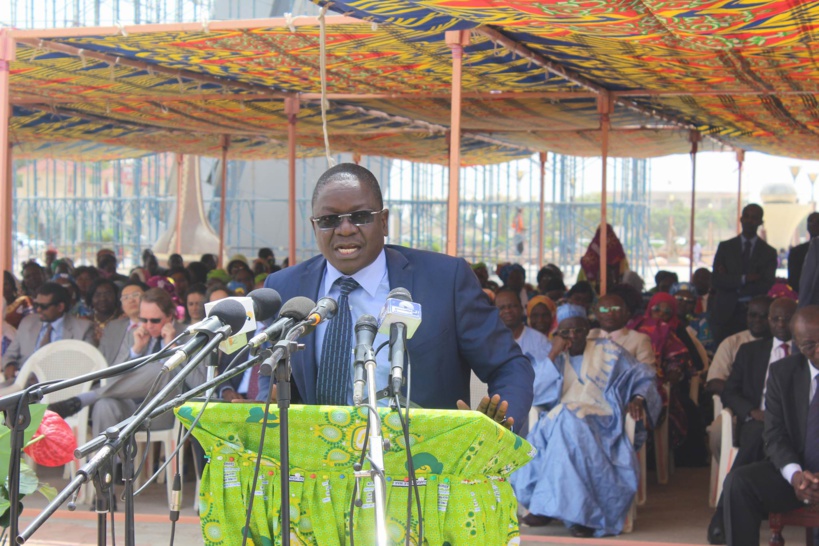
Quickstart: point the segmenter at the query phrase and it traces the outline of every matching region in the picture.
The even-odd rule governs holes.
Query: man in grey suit
[[[140,324],[139,319],[141,296],[148,290],[148,286],[139,281],[129,280],[122,289],[120,298],[124,316],[109,323],[106,327],[100,340],[99,349],[109,364],[118,364],[128,360],[134,341],[134,332]]]
[[[71,398],[49,405],[49,409],[64,417],[75,414],[83,407],[94,404],[91,411],[92,432],[95,436],[128,417],[134,414],[139,404],[147,396],[155,380],[160,375],[164,358],[109,380],[104,386],[95,388],[77,397]],[[139,316],[140,325],[133,331],[133,343],[127,356],[128,360],[138,358],[159,352],[184,330],[184,326],[174,320],[175,306],[169,294],[161,288],[151,288],[141,296]],[[153,429],[171,428],[173,421],[173,415],[169,412],[154,421]],[[190,375],[188,385],[197,385],[204,380],[205,371],[203,366],[198,368],[197,373]],[[157,391],[170,381],[172,374],[165,373],[159,382]]]
[[[52,342],[63,340],[82,340],[91,343],[93,335],[93,325],[91,321],[69,316],[67,312],[70,306],[70,294],[63,286],[54,282],[48,282],[41,285],[37,290],[33,305],[36,312],[23,318],[17,331],[17,335],[2,358],[3,369],[6,379],[12,379],[30,356],[38,349]]]
[[[767,294],[774,282],[777,265],[777,251],[756,235],[763,222],[763,210],[759,205],[749,204],[744,208],[740,219],[742,230],[740,235],[720,243],[714,258],[712,285],[714,289],[713,301],[709,303],[710,320],[716,345],[727,337],[746,329],[746,317],[748,304],[755,296]]]

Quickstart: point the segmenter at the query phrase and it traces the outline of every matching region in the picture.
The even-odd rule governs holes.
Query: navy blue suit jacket
[[[404,287],[422,307],[422,322],[408,344],[408,352],[411,359],[411,401],[425,408],[454,409],[459,399],[469,402],[470,369],[488,385],[490,394],[499,394],[509,405],[507,414],[515,419],[515,429],[520,430],[526,420],[533,398],[534,371],[529,359],[522,354],[509,329],[501,322],[497,310],[487,301],[474,274],[465,260],[436,253],[386,245],[385,250],[390,289]],[[322,255],[270,275],[264,287],[277,289],[284,303],[297,295],[316,300],[325,271],[326,261]],[[315,335],[311,333],[303,339],[306,348],[292,357],[292,375],[304,404],[316,404],[316,389],[318,366],[315,356]],[[260,380],[260,393],[268,393],[269,379],[262,376]],[[387,385],[377,385],[379,390]]]

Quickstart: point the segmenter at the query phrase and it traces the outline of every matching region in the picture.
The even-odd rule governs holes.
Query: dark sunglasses
[[[348,218],[353,225],[358,226],[369,224],[373,222],[376,215],[384,211],[385,209],[377,211],[357,211],[352,213],[342,214],[334,214],[310,218],[320,229],[334,229],[339,227],[342,223],[344,218]]]
[[[612,312],[617,312],[621,310],[623,308],[620,306],[600,306],[599,308],[598,306],[599,313],[604,314],[606,314]]]
[[[34,301],[32,305],[35,310],[44,310],[48,308],[59,304],[59,302],[41,303],[35,302]]]
[[[588,329],[584,327],[577,328],[570,328],[562,329],[557,331],[557,335],[564,338],[568,338],[574,335],[585,335],[588,331]]]
[[[147,318],[139,317],[139,321],[143,323],[145,323],[149,322],[152,324],[158,324],[164,319],[160,318]]]

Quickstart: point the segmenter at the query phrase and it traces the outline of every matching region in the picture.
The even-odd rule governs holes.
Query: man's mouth
[[[343,256],[348,256],[353,254],[361,248],[357,245],[340,245],[336,247],[336,251]]]

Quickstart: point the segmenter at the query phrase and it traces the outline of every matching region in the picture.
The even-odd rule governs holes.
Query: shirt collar
[[[52,330],[59,328],[61,328],[64,322],[65,316],[66,315],[64,315],[59,318],[49,323],[50,322],[43,322],[42,324],[42,328],[46,327],[50,324],[52,328]]]
[[[811,375],[811,382],[815,382],[817,375],[819,375],[819,369],[818,369],[808,360],[809,367]]]
[[[386,256],[383,247],[382,250],[373,262],[350,276],[357,281],[360,286],[372,297],[375,296],[378,288],[387,271]],[[327,260],[324,282],[324,293],[329,294],[330,290],[337,279],[346,276],[338,270]]]
[[[745,242],[749,242],[753,245],[755,244],[758,238],[758,235],[755,235],[755,236],[751,238],[747,238],[742,234],[740,234],[741,241],[742,241],[744,245]]]

